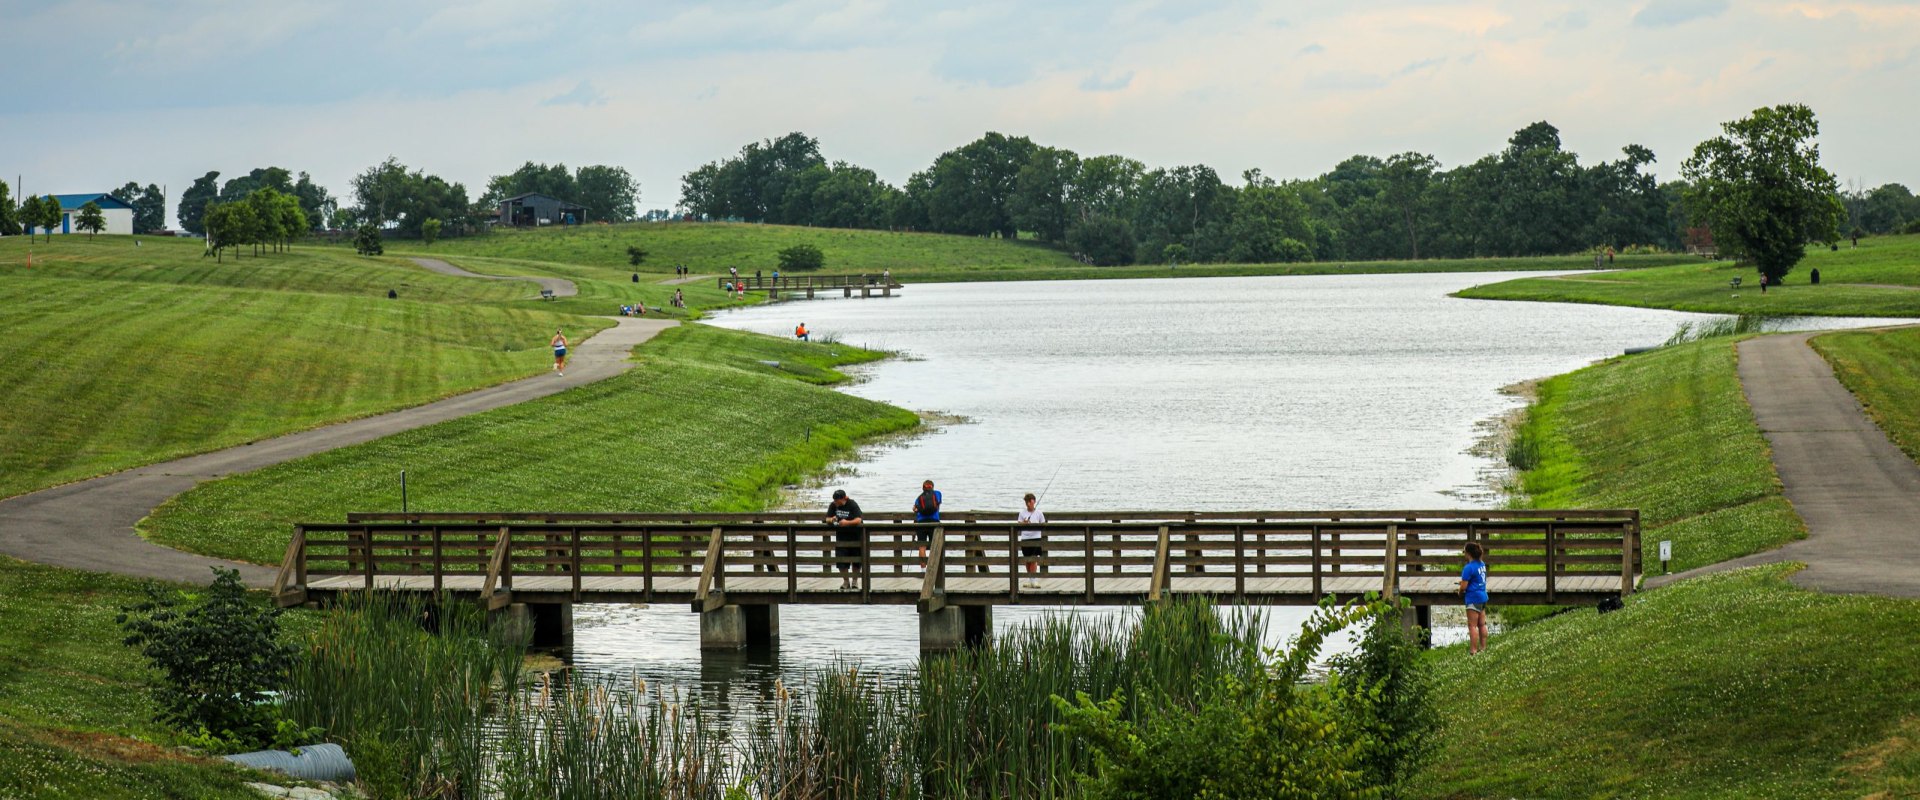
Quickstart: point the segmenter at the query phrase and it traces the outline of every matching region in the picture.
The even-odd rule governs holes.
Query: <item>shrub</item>
[[[1901,231],[1906,234],[1920,234],[1920,219],[1916,219],[1908,222]]]
[[[811,271],[822,269],[824,265],[824,255],[816,246],[801,244],[778,251],[779,269],[784,272]]]
[[[1126,265],[1132,262],[1135,251],[1135,238],[1130,224],[1123,220],[1107,216],[1095,216],[1070,228],[1066,235],[1066,242],[1071,249],[1085,256],[1086,260],[1096,266]]]
[[[426,245],[431,245],[439,238],[443,225],[440,219],[434,218],[423,219],[421,231],[423,243]]]
[[[215,568],[216,578],[204,593],[192,597],[180,591],[148,585],[145,601],[121,609],[115,620],[127,634],[123,643],[138,650],[160,674],[152,689],[160,722],[199,736],[210,746],[224,741],[238,748],[274,742],[279,726],[268,700],[295,662],[293,647],[280,641],[278,621],[281,610],[249,599],[236,571]]]
[[[354,241],[356,252],[361,255],[374,256],[382,255],[384,251],[380,234],[378,228],[371,223],[364,223],[357,229]]]
[[[1276,250],[1276,260],[1283,263],[1289,263],[1310,262],[1314,260],[1312,248],[1308,245],[1296,239],[1290,238],[1284,238],[1279,241]]]
[[[1371,618],[1355,650],[1330,659],[1332,671],[1368,700],[1354,710],[1366,735],[1359,758],[1369,781],[1391,797],[1398,796],[1402,787],[1431,757],[1437,744],[1438,715],[1433,700],[1431,670],[1422,655],[1417,633],[1411,635],[1402,627],[1400,615],[1407,602],[1403,599],[1398,606],[1382,606]]]
[[[629,245],[626,249],[629,265],[637,266],[643,263],[648,253],[636,246]]]

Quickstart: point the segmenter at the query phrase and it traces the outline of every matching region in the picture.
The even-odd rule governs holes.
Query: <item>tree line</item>
[[[1542,120],[1517,130],[1500,150],[1448,169],[1430,154],[1354,155],[1313,179],[1277,181],[1251,169],[1231,184],[1204,163],[1154,169],[1124,155],[1089,156],[994,132],[944,153],[898,188],[878,179],[871,170],[822,157],[818,140],[801,133],[748,144],[737,155],[695,168],[682,178],[682,203],[689,212],[702,217],[785,224],[922,231],[1035,240],[1064,247],[1090,263],[1270,262],[1532,256],[1638,246],[1680,249],[1690,227],[1707,223],[1703,200],[1687,201],[1694,180],[1658,181],[1649,170],[1657,158],[1649,148],[1630,143],[1613,159],[1585,164],[1563,145],[1558,128]],[[1858,204],[1871,232],[1885,232],[1918,214],[1909,192],[1895,185],[1875,190]]]

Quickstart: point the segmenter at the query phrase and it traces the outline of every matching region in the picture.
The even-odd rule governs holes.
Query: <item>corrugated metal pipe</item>
[[[342,783],[353,781],[356,776],[355,768],[342,748],[336,744],[327,743],[296,748],[298,753],[280,750],[270,750],[224,756],[226,760],[255,769],[275,771],[306,780]]]

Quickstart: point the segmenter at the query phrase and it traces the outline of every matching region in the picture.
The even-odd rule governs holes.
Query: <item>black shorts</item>
[[[931,543],[933,536],[933,532],[932,528],[924,528],[917,528],[914,533],[914,537],[917,542],[924,543]],[[937,521],[931,521],[937,524]]]
[[[858,559],[862,553],[862,549],[859,545],[864,539],[862,529],[847,530],[843,528],[835,532],[835,538],[839,545],[835,549],[835,556],[840,559]],[[849,568],[851,564],[842,561],[841,567]]]
[[[1044,551],[1044,545],[1037,541],[1030,540],[1027,542],[1023,542],[1021,546],[1021,551],[1022,555],[1028,558],[1037,558],[1042,556]]]

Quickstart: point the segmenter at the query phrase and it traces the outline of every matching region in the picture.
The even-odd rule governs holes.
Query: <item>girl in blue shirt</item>
[[[1477,654],[1485,649],[1488,637],[1486,619],[1488,598],[1487,585],[1487,566],[1483,560],[1484,550],[1478,542],[1468,542],[1463,551],[1469,560],[1461,571],[1458,591],[1462,594],[1465,607],[1470,644],[1470,653]]]

